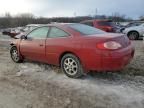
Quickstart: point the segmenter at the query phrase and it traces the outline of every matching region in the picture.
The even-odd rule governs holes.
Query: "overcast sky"
[[[97,13],[101,15],[104,14],[108,15],[112,15],[112,13],[119,12],[120,14],[124,14],[128,17],[134,18],[138,18],[139,16],[144,15],[144,0],[0,0],[0,15],[4,15],[5,12],[8,12],[12,14],[13,15],[15,15],[19,13],[32,13],[36,16],[51,17],[56,17],[69,16],[67,17],[75,16],[94,15],[96,11],[96,7],[97,9]]]

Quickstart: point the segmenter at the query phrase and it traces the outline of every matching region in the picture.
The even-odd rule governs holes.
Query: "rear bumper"
[[[102,70],[107,71],[115,71],[123,69],[125,66],[129,64],[132,59],[134,55],[134,48],[133,50],[129,51],[131,50],[128,50],[120,53],[126,53],[121,55],[122,56],[118,56],[116,57],[117,56],[113,57],[115,56],[107,57],[102,57]]]
[[[115,51],[102,51],[101,54],[101,59],[96,59],[98,58],[94,59],[94,57],[92,61],[91,59],[91,63],[87,64],[87,70],[90,71],[117,71],[122,69],[127,65],[128,65],[134,56],[134,51],[135,53],[134,47],[131,45],[128,46],[128,47]],[[98,63],[99,62],[100,65],[97,65]],[[100,60],[98,61],[97,61],[95,60]]]

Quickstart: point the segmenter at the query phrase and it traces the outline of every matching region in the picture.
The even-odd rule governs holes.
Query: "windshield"
[[[127,27],[138,26],[143,24],[140,22],[138,23],[131,23],[127,25]]]
[[[81,33],[82,34],[87,35],[100,34],[107,33],[99,29],[89,26],[82,24],[70,24],[69,27]]]

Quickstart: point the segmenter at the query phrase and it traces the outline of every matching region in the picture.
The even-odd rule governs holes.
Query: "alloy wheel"
[[[11,53],[11,55],[12,59],[16,62],[19,61],[19,55],[17,49],[13,49]]]
[[[131,32],[133,33],[130,33],[129,38],[131,40],[135,40],[138,36],[139,35],[135,32]]]
[[[63,63],[64,67],[64,69],[67,74],[71,75],[75,75],[76,74],[78,70],[78,66],[76,61],[72,58],[68,57],[70,58],[66,58],[64,61],[64,65]]]

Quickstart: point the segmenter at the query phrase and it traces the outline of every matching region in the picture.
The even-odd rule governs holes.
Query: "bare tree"
[[[116,13],[112,13],[111,19],[116,22],[124,21],[126,18],[126,16],[124,15],[122,15],[118,12],[114,12]]]
[[[86,16],[82,16],[68,17],[58,17],[48,18],[40,17],[36,17],[32,14],[31,13],[27,13],[19,14],[15,16],[11,16],[11,14],[9,13],[5,13],[5,16],[4,17],[0,17],[0,28],[15,27],[28,25],[26,24],[47,24],[51,22],[57,22],[72,23],[78,23],[84,20],[90,20],[96,18],[90,15]],[[126,15],[121,15],[118,13],[113,13],[112,16],[100,15],[96,14],[98,15],[96,15],[98,19],[110,19],[117,22],[121,21],[125,21],[130,20],[124,16]]]

